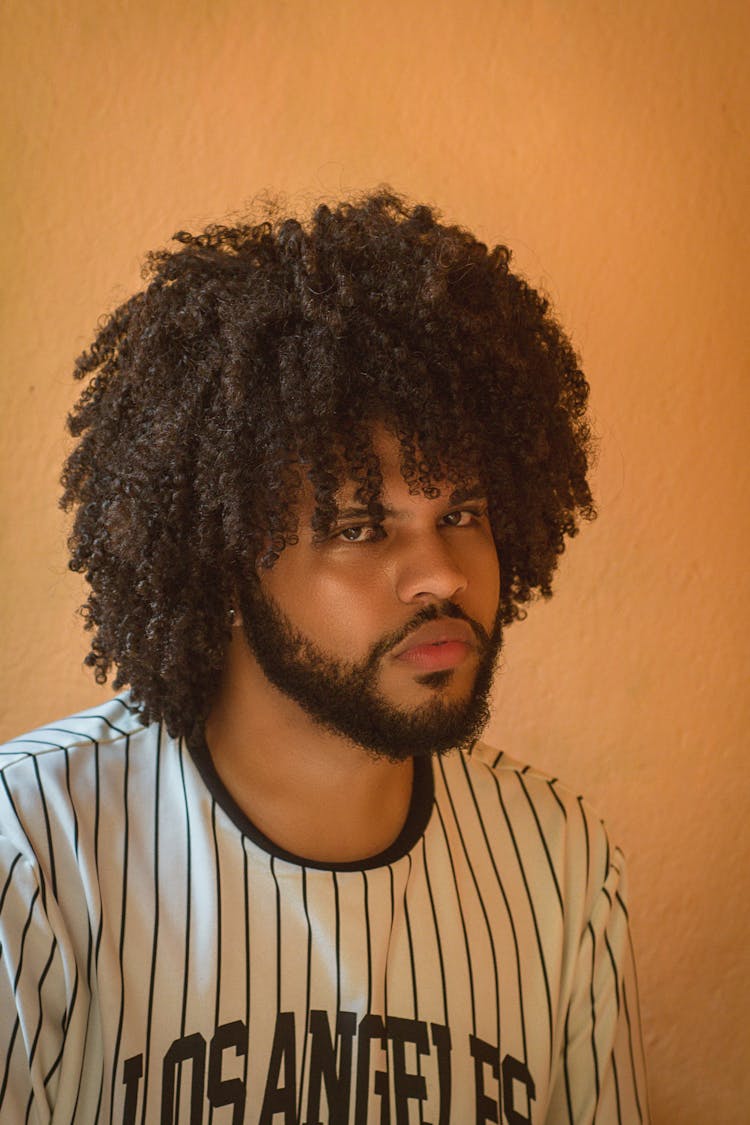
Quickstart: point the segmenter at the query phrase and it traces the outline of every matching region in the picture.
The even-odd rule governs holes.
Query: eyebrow
[[[469,501],[486,499],[487,493],[480,483],[461,488],[457,488],[450,495],[447,502],[449,507]],[[360,505],[337,509],[336,523],[342,520],[362,518],[363,516],[372,517],[368,507]],[[391,518],[397,515],[396,509],[381,506],[382,518]]]

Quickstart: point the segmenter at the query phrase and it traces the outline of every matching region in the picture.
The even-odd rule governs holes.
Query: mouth
[[[464,662],[475,649],[474,645],[464,640],[454,639],[413,645],[402,652],[396,657],[397,661],[411,666],[422,671],[436,671],[450,669],[458,666]]]
[[[466,662],[479,649],[478,638],[475,628],[468,619],[442,616],[436,619],[425,622],[411,631],[398,648],[392,652],[392,659],[396,663],[422,673],[428,673],[454,669]]]

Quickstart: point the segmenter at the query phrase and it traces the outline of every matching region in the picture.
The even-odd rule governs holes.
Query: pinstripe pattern
[[[461,1125],[478,1120],[555,1125],[630,1125],[649,1121],[623,861],[590,808],[559,784],[479,744],[468,755],[450,754],[415,772],[415,794],[400,844],[360,864],[308,864],[273,848],[244,819],[202,755],[170,739],[157,725],[143,727],[126,696],[0,749],[0,1119],[15,1122],[232,1123]]]

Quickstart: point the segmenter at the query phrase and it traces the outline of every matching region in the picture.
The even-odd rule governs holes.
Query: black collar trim
[[[207,788],[217,803],[241,832],[266,853],[279,859],[302,867],[335,871],[363,871],[393,864],[411,851],[425,831],[431,815],[434,801],[434,782],[431,756],[415,757],[411,800],[406,820],[398,836],[389,847],[377,854],[358,861],[334,862],[315,861],[291,853],[274,843],[254,825],[232,797],[216,771],[204,737],[188,744],[189,752]]]

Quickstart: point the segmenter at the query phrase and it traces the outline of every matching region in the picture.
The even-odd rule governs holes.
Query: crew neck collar
[[[209,792],[240,832],[270,856],[301,867],[335,871],[364,871],[393,864],[410,852],[423,834],[430,819],[434,798],[434,782],[431,756],[420,756],[413,759],[414,766],[411,799],[406,819],[398,836],[387,848],[377,854],[360,860],[340,862],[322,862],[294,854],[279,846],[258,829],[236,802],[217,773],[204,735],[188,744],[189,752]]]

